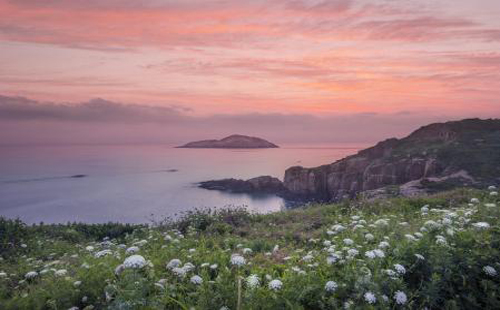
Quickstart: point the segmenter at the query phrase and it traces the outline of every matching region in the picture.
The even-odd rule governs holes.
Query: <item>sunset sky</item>
[[[262,134],[287,142],[375,141],[392,134],[398,136],[432,121],[472,117],[500,117],[500,2],[496,0],[319,0],[275,1],[131,0],[0,0],[0,130],[0,143],[69,142],[56,133],[70,123],[75,132],[73,139],[84,142],[137,142],[144,133],[151,132],[149,142],[178,142],[184,139],[233,133]],[[89,122],[104,135],[99,140],[91,139],[83,133]],[[157,134],[159,129],[169,127],[170,133]],[[345,134],[341,137],[335,135],[341,128]],[[119,137],[129,130],[128,139]]]

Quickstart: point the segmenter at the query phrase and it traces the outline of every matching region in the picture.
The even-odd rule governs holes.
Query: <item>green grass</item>
[[[95,225],[80,224],[28,226],[19,221],[0,219],[0,256],[0,309],[68,309],[72,307],[102,309],[256,309],[336,309],[351,304],[351,309],[500,309],[500,277],[486,274],[484,267],[489,266],[500,272],[500,200],[486,191],[460,189],[423,198],[397,198],[372,202],[348,201],[339,204],[321,205],[264,215],[252,214],[243,209],[197,210],[185,214],[176,220],[164,220],[148,227],[117,224]],[[135,244],[139,247],[139,252],[148,262],[145,267],[114,272],[127,259],[126,249]],[[183,267],[188,262],[195,266],[182,279],[165,265],[173,259],[180,259]],[[383,241],[389,243],[382,258],[369,259],[364,253],[378,248]],[[237,253],[244,257],[247,264],[238,267],[231,264],[231,255]],[[395,263],[404,266],[406,273],[389,276],[386,269],[395,272]],[[261,284],[257,287],[250,287],[245,280],[255,274]],[[280,290],[271,290],[268,286],[273,278],[283,282]],[[405,304],[397,304],[394,297],[399,290],[407,296]],[[336,281],[336,291],[325,291],[327,281]],[[491,227],[481,230],[473,227],[476,222],[487,222]],[[368,292],[373,293],[377,301],[370,305],[364,296]],[[204,281],[199,285],[191,283],[190,278],[198,274]],[[112,254],[97,258],[95,253],[108,248]],[[31,270],[39,273],[35,278],[28,280],[24,276]],[[335,233],[333,225],[342,225],[346,229]],[[66,269],[66,274],[57,277],[56,270]],[[360,253],[352,258],[348,255],[354,249]],[[479,203],[469,204],[471,198],[479,198]],[[344,239],[352,239],[353,245],[345,244]],[[328,263],[328,258],[337,257],[334,263]],[[419,260],[414,254],[421,254],[425,259]],[[429,212],[420,211],[427,204]],[[372,234],[373,240],[367,239],[366,234]],[[409,240],[408,233],[416,240]],[[381,219],[388,225],[380,225]]]

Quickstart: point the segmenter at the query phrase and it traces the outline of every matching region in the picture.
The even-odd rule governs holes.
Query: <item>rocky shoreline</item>
[[[285,172],[283,181],[270,176],[263,176],[245,180],[230,179],[206,181],[199,184],[201,188],[237,193],[258,194],[273,194],[288,199],[307,201],[319,201],[328,202],[361,196],[369,199],[384,198],[391,196],[413,196],[432,193],[464,186],[479,187],[492,184],[500,185],[500,120],[496,119],[490,120],[469,119],[460,121],[433,124],[422,127],[403,139],[392,138],[381,142],[373,147],[362,150],[356,154],[327,165],[311,168],[296,166],[288,168]]]

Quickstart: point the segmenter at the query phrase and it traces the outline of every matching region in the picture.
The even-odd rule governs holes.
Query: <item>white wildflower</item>
[[[446,241],[445,237],[439,235],[437,236],[436,237],[436,244],[441,245],[447,245],[447,241]]]
[[[125,253],[128,255],[134,254],[138,252],[139,252],[140,248],[139,250],[139,247],[135,246],[131,246],[133,247],[129,247],[126,251]]]
[[[190,281],[192,284],[199,285],[203,283],[203,279],[199,275],[195,275],[191,277]]]
[[[187,270],[185,271],[188,272],[192,270],[196,268],[195,267],[192,263],[188,262],[184,264],[183,269]]]
[[[406,234],[405,237],[408,241],[416,241],[417,239],[411,234]]]
[[[309,254],[305,256],[302,258],[302,261],[307,262],[309,262],[313,260],[315,258],[311,255]]]
[[[488,275],[494,277],[497,275],[497,272],[493,267],[489,266],[485,266],[484,268],[483,266],[483,271]]]
[[[425,260],[425,257],[423,255],[419,254],[415,254],[415,257],[420,260]]]
[[[404,292],[397,290],[394,296],[394,300],[395,300],[397,304],[402,305],[406,303],[407,301],[407,296]]]
[[[67,271],[66,269],[59,269],[61,270],[57,270],[54,274],[59,277],[66,276],[68,272]]]
[[[366,235],[364,236],[367,241],[371,241],[375,239],[376,238],[372,235],[374,234],[366,233],[368,234],[364,234]]]
[[[182,264],[181,260],[177,259],[174,259],[170,260],[166,267],[168,269],[172,270],[174,268],[178,267]]]
[[[279,279],[275,279],[271,281],[270,281],[268,285],[269,289],[276,291],[280,290],[281,289],[283,284],[282,281],[278,280]]]
[[[337,289],[338,285],[335,281],[329,281],[327,282],[326,282],[325,286],[325,290],[328,292],[333,292]]]
[[[397,273],[395,271],[391,269],[387,269],[386,271],[385,269],[385,273],[389,276],[392,277],[396,277],[397,275]]]
[[[172,268],[172,272],[177,276],[180,278],[184,278],[187,272],[184,268],[174,267],[176,268]]]
[[[367,251],[366,253],[365,251],[365,256],[368,258],[372,259],[376,258],[376,253],[375,255],[374,251]]]
[[[246,264],[246,259],[242,256],[238,254],[233,254],[231,257],[231,264],[237,266],[242,266]]]
[[[486,222],[476,222],[478,223],[473,223],[472,226],[477,229],[480,230],[484,230],[490,228],[490,224]]]
[[[384,249],[389,247],[391,245],[387,242],[385,241],[381,241],[383,242],[380,242],[378,246],[380,249]]]
[[[110,255],[113,253],[111,250],[107,249],[105,250],[103,250],[96,253],[95,254],[94,256],[97,258],[100,258],[105,256]]]
[[[38,276],[38,273],[35,271],[31,271],[25,274],[25,278],[29,280],[30,279],[32,279]]]
[[[351,309],[351,308],[354,304],[354,302],[350,300],[349,300],[345,302],[344,301],[343,308],[346,310]]]
[[[376,303],[376,299],[377,300],[375,296],[372,292],[366,292],[364,295],[364,297],[365,301],[369,303],[369,304],[373,304]]]
[[[385,254],[382,250],[378,249],[377,249],[373,250],[373,251],[377,257],[382,258],[386,257],[385,256]]]
[[[332,230],[336,231],[335,232],[339,233],[345,230],[346,228],[343,226],[339,224],[334,225],[332,226]]]
[[[349,258],[353,258],[359,254],[359,251],[355,249],[349,249],[347,252]]]
[[[374,224],[379,227],[388,226],[389,224],[390,223],[386,220],[384,219],[380,219],[376,221],[375,220]]]
[[[448,218],[444,218],[442,221],[443,226],[444,225],[448,225],[447,226],[452,224],[453,222],[452,220]]]
[[[246,283],[248,287],[252,289],[257,287],[260,286],[260,280],[258,276],[254,274],[252,274],[246,278]]]
[[[394,267],[397,272],[402,275],[404,275],[406,272],[406,270],[404,266],[400,264],[394,264]]]
[[[123,264],[125,268],[130,268],[137,269],[145,267],[147,264],[147,263],[144,257],[140,255],[133,255],[126,258]]]
[[[432,230],[438,229],[442,226],[440,224],[432,220],[428,220],[430,221],[426,221],[424,224],[425,227]]]
[[[355,242],[351,239],[347,238],[343,240],[343,243],[346,245],[353,245],[354,243]]]
[[[327,264],[331,265],[332,264],[336,263],[340,258],[339,255],[335,254],[332,254],[328,256],[326,260],[327,260]]]

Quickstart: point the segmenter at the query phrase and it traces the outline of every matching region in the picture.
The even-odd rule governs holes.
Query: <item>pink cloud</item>
[[[148,102],[162,106],[165,101],[189,105],[199,114],[251,112],[257,111],[324,114],[342,112],[362,113],[376,110],[387,114],[402,108],[426,110],[455,109],[474,112],[474,106],[479,104],[488,111],[494,111],[500,92],[499,60],[500,28],[497,22],[479,16],[489,8],[478,6],[478,13],[464,14],[453,9],[465,0],[443,1],[448,9],[444,11],[412,1],[317,0],[275,1],[166,1],[28,0],[0,1],[0,42],[4,51],[0,57],[0,92],[11,95],[27,95],[47,100],[82,101],[96,96],[126,102]]]

